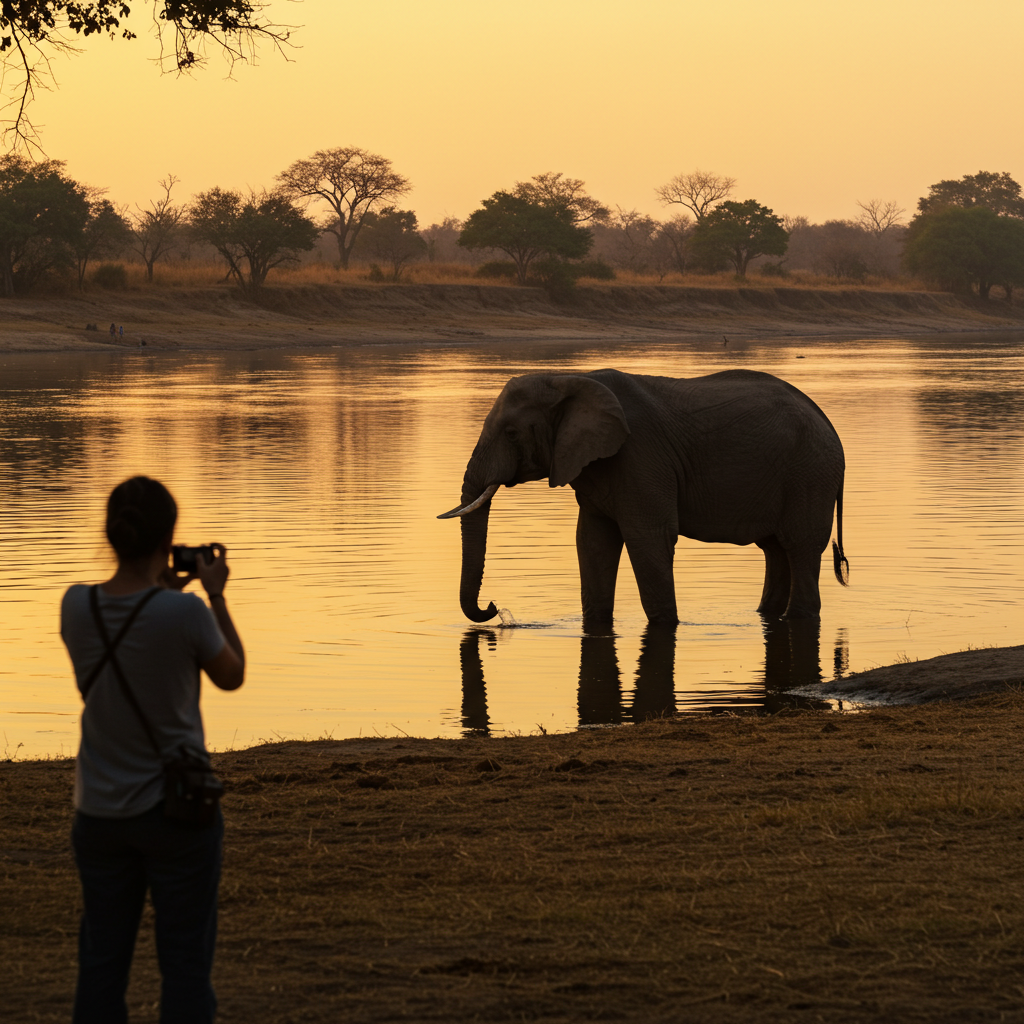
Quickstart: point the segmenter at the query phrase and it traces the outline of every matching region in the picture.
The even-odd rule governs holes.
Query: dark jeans
[[[128,819],[104,819],[76,813],[72,831],[72,843],[82,884],[84,905],[79,942],[79,970],[73,1024],[123,1024],[128,1020],[125,998],[130,966],[147,888],[151,893],[155,916],[156,945],[162,978],[160,1024],[206,1024],[214,1019],[217,1004],[210,980],[216,934],[217,898],[222,852],[223,820],[219,813],[216,822],[199,830],[164,818],[162,802],[148,812]]]

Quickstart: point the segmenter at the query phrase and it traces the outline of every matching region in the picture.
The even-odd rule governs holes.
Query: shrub
[[[790,276],[790,271],[786,268],[782,262],[767,262],[758,268],[760,275],[765,277],[774,278],[786,278]]]
[[[615,270],[607,263],[599,259],[593,259],[573,265],[576,278],[586,278],[598,280],[614,280],[616,276]]]
[[[516,265],[513,261],[491,261],[483,264],[476,270],[476,276],[483,278],[516,280],[518,276],[518,271]]]
[[[124,290],[128,288],[128,276],[127,271],[123,264],[117,263],[103,263],[98,266],[92,275],[92,282],[102,288],[113,290]]]
[[[385,282],[387,278],[382,269],[377,263],[371,263],[369,267],[368,278],[371,282]]]

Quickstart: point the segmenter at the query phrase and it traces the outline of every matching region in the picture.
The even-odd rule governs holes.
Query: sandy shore
[[[191,289],[159,288],[120,292],[91,291],[82,295],[49,299],[0,300],[0,351],[108,350],[146,346],[150,350],[209,349],[254,349],[369,344],[545,340],[580,341],[698,338],[743,340],[763,337],[858,336],[1024,329],[1024,309],[997,302],[981,303],[946,294],[843,289],[580,286],[572,303],[556,304],[540,289],[482,285],[321,286],[268,288],[259,306],[246,302],[229,286]],[[111,323],[124,327],[124,336],[111,340],[108,330]]]

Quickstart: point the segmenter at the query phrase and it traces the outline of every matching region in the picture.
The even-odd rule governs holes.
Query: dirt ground
[[[224,1020],[250,1022],[577,1021],[709,1022],[1024,1021],[1024,791],[1021,762],[1024,693],[1012,687],[988,698],[843,714],[812,711],[760,716],[694,716],[564,735],[450,740],[360,740],[278,744],[216,755],[215,766],[226,781],[226,848],[215,981]],[[62,761],[0,763],[3,1021],[67,1021],[73,987],[79,897],[69,846],[73,763]],[[148,921],[139,943],[130,992],[133,1022],[155,1022],[158,979]]]
[[[323,285],[268,287],[259,304],[245,302],[231,287],[159,287],[113,293],[99,289],[60,298],[0,299],[0,352],[86,350],[147,347],[147,351],[203,349],[253,349],[370,344],[545,340],[592,341],[693,337],[737,341],[765,337],[869,336],[957,331],[1018,330],[1024,327],[1024,308],[995,301],[984,303],[941,293],[786,287],[721,287],[585,285],[578,288],[571,302],[554,303],[542,289],[483,285],[410,284],[389,286]],[[125,327],[123,337],[110,338],[110,323]]]

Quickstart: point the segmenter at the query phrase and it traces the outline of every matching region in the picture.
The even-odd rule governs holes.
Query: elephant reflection
[[[627,705],[624,701],[614,633],[586,632],[581,636],[578,700],[579,726],[637,723],[678,712],[675,680],[676,626],[649,624],[643,635],[633,692]],[[816,620],[763,620],[765,655],[763,692],[742,697],[730,694],[730,705],[742,704],[771,713],[787,708],[825,708],[826,703],[786,692],[821,682],[820,653],[820,623]],[[497,647],[497,633],[490,629],[468,629],[463,636],[460,647],[463,692],[462,727],[471,734],[488,734],[490,726],[480,642],[484,640],[492,651]],[[845,630],[840,629],[835,648],[836,674],[849,662]]]

